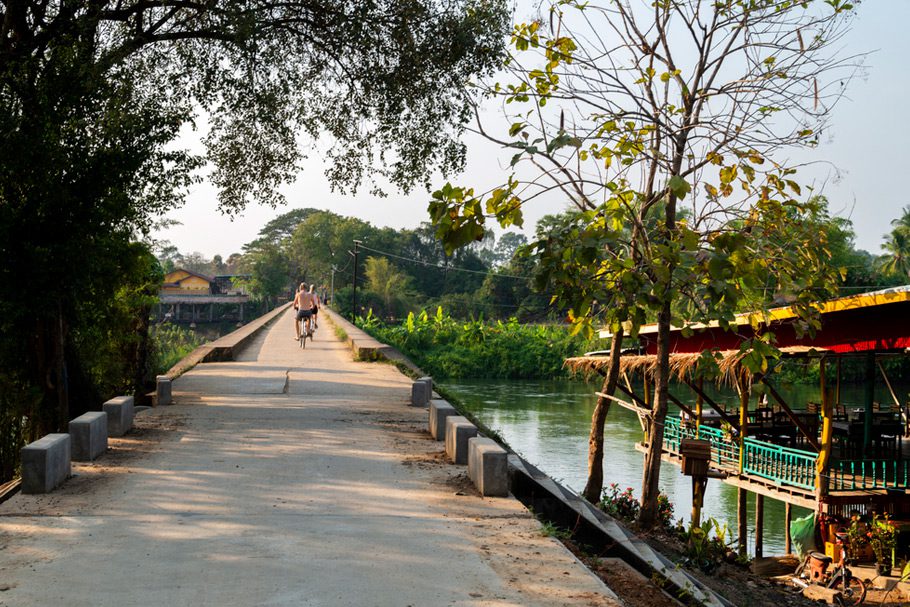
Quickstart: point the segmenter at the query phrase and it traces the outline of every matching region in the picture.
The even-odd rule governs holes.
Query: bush
[[[371,311],[364,317],[358,317],[357,324],[376,338],[399,349],[427,372],[439,379],[456,378],[551,378],[568,376],[562,365],[565,359],[591,349],[593,345],[580,337],[572,335],[566,325],[523,325],[513,318],[508,321],[485,322],[482,317],[458,322],[439,307],[433,316],[424,311],[416,315],[412,313],[399,325],[389,326],[382,323]]]
[[[203,338],[191,329],[169,324],[163,324],[151,330],[152,346],[152,365],[156,375],[164,373],[199,346],[206,342]]]

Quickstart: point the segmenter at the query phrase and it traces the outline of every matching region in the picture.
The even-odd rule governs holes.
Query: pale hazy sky
[[[838,176],[831,167],[816,167],[817,185],[823,185],[832,213],[852,219],[859,247],[878,255],[883,235],[890,230],[890,223],[909,202],[910,158],[910,121],[906,108],[910,94],[910,29],[910,0],[867,0],[859,5],[859,14],[844,44],[846,53],[872,52],[866,61],[867,77],[855,80],[835,110],[827,136],[811,158],[833,164],[840,171]],[[168,240],[184,253],[201,252],[209,258],[218,253],[224,257],[241,250],[242,245],[254,239],[262,226],[269,220],[294,208],[310,207],[330,210],[339,214],[359,217],[377,226],[412,228],[429,219],[426,210],[429,194],[419,191],[406,196],[394,193],[383,199],[375,199],[364,190],[359,196],[343,196],[329,191],[319,160],[309,160],[295,183],[284,189],[289,205],[275,209],[253,205],[233,220],[217,211],[214,188],[204,182],[190,192],[186,206],[167,215],[183,224],[158,232],[154,237]],[[449,177],[454,183],[490,186],[504,179],[501,157],[510,158],[481,139],[468,138],[468,166],[464,175]],[[563,210],[560,204],[532,203],[525,208],[526,230],[530,233],[539,216]],[[440,177],[437,187],[446,180]]]

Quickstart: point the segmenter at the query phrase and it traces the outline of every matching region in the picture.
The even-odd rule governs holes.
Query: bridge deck
[[[356,362],[328,325],[321,327],[314,342],[301,351],[293,339],[291,315],[286,314],[247,348],[238,362],[204,363],[174,382],[175,406],[150,410],[137,417],[137,430],[122,439],[111,439],[112,450],[94,463],[74,466],[75,475],[59,491],[45,496],[18,495],[0,506],[0,570],[9,589],[0,596],[1,604],[81,606],[151,604],[180,605],[617,605],[614,595],[554,539],[541,535],[538,524],[515,499],[482,499],[464,483],[463,469],[444,463],[440,445],[425,434],[426,410],[407,408],[411,382],[390,365]]]

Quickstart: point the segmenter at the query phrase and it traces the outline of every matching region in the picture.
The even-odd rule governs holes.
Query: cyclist
[[[314,330],[318,328],[318,312],[320,301],[319,295],[315,293],[315,284],[311,284],[309,291],[313,298],[313,309],[312,307],[313,315],[312,314],[313,322],[313,328]]]
[[[310,319],[313,314],[313,309],[315,305],[315,297],[307,290],[307,286],[305,282],[301,282],[298,290],[295,296],[294,303],[294,308],[296,312],[295,324],[296,340],[299,340],[301,335],[301,320],[306,320],[306,326],[308,330]]]

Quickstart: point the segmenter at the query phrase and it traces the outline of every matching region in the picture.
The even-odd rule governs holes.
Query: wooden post
[[[763,555],[763,534],[764,496],[760,494],[756,493],[755,498],[755,558],[761,558]]]
[[[748,493],[746,489],[739,487],[737,489],[738,507],[737,511],[738,533],[738,551],[741,556],[746,556],[747,552],[747,537],[748,533],[747,518],[747,497]]]
[[[744,467],[745,439],[747,434],[748,418],[748,411],[750,396],[750,389],[744,377],[739,383],[740,398],[739,433],[740,459],[739,457],[739,471],[742,475]]]
[[[785,553],[789,555],[792,551],[792,539],[790,529],[792,518],[792,504],[789,502],[785,502],[785,532],[784,536],[785,542]]]
[[[700,526],[701,522],[701,511],[703,507],[705,494],[706,493],[707,477],[702,477],[692,476],[692,487],[693,503],[691,515],[692,528]]]
[[[839,407],[841,403],[841,357],[842,356],[838,355],[836,361],[836,380],[835,403],[834,402],[835,407]]]
[[[865,407],[863,449],[863,458],[869,454],[872,440],[872,419],[874,400],[874,385],[876,373],[875,370],[875,352],[869,351],[866,356],[865,383]]]
[[[697,392],[696,399],[695,411],[696,415],[696,436],[698,436],[702,420],[702,410],[703,400],[701,394]],[[700,392],[703,387],[703,380],[700,378],[696,381]]]
[[[833,434],[833,421],[832,404],[827,394],[826,375],[826,359],[822,358],[819,363],[820,371],[821,407],[822,423],[820,446],[821,446],[817,460],[815,485],[817,501],[821,501],[828,494],[828,483]]]

